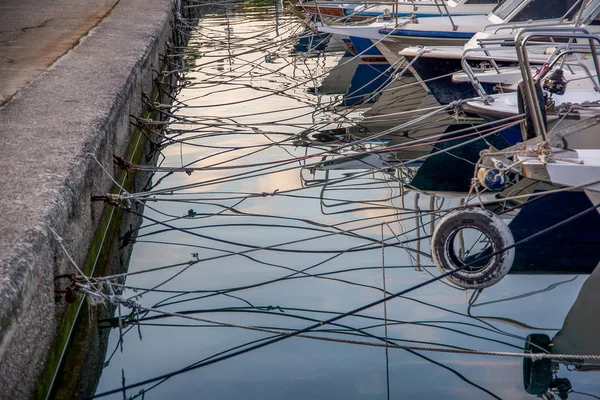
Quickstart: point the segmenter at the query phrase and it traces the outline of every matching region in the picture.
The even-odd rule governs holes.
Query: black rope
[[[217,358],[172,372],[126,386],[126,387],[100,393],[88,398],[90,399],[103,397],[112,394],[120,392],[125,389],[137,387],[158,381],[171,376],[177,375],[220,362],[279,342],[313,330],[325,325],[331,324],[342,319],[396,298],[404,295],[442,279],[462,270],[483,259],[488,259],[511,249],[521,244],[527,243],[537,237],[541,236],[592,212],[600,208],[600,203],[587,209],[566,219],[517,242],[512,245],[488,255],[482,256],[463,266],[430,279],[391,295],[364,305],[355,309],[326,320],[292,332],[284,336],[281,336]],[[495,396],[484,388],[480,388],[489,394]],[[426,357],[419,354],[420,357],[426,358]]]

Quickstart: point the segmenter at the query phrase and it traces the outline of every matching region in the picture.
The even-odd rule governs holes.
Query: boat
[[[421,1],[413,3],[398,3],[391,6],[378,6],[375,11],[356,10],[354,15],[368,15],[377,17],[377,21],[367,24],[337,24],[318,27],[319,31],[339,35],[347,43],[351,42],[357,53],[362,54],[363,50],[368,49],[370,57],[385,56],[390,64],[398,64],[398,57],[391,57],[385,54],[389,48],[379,42],[390,42],[390,47],[402,36],[400,42],[405,43],[416,39],[421,45],[430,40],[449,40],[452,35],[462,44],[479,29],[469,28],[469,24],[479,19],[483,20],[485,15],[489,12],[498,4],[498,0],[462,0],[456,1],[450,0],[445,3],[436,1]],[[436,36],[434,32],[441,27],[443,32]],[[407,31],[414,33],[406,36]],[[428,35],[423,31],[429,31]],[[392,53],[398,53],[392,49]],[[448,29],[444,28],[447,24]]]
[[[426,18],[413,18],[400,21],[394,26],[384,26],[378,32],[387,39],[378,46],[390,63],[396,63],[402,58],[399,53],[408,46],[461,46],[468,42],[475,34],[485,28],[489,23],[488,14],[502,5],[495,1],[487,1],[479,8],[479,12],[466,12],[472,5],[468,2],[452,3],[453,7],[449,7],[447,13],[436,17]]]
[[[598,13],[599,2],[595,0],[587,4],[580,16],[578,12],[581,8],[579,1],[513,0],[507,0],[494,9],[487,17],[487,24],[462,47],[436,45],[425,48],[412,46],[402,49],[400,54],[410,62],[412,72],[425,82],[431,92],[441,104],[448,104],[454,101],[480,96],[465,73],[456,75],[455,73],[462,72],[465,65],[465,58],[476,74],[477,78],[483,78],[478,82],[487,93],[494,93],[495,88],[510,90],[507,83],[515,84],[515,79],[520,79],[520,71],[514,68],[518,62],[513,45],[514,38],[520,29],[537,27],[551,29],[558,26],[572,26],[579,15],[579,24],[584,25],[592,24]],[[554,45],[547,44],[540,48],[540,65],[548,55],[544,53]],[[488,53],[494,51],[494,62],[489,61]],[[503,70],[499,73],[501,67],[513,67],[512,70]],[[503,77],[491,78],[494,73]],[[490,73],[492,66],[494,71]]]
[[[586,29],[580,28],[574,33],[570,32],[571,28],[555,29],[545,31],[536,30],[532,31],[525,30],[518,34],[515,40],[518,44],[517,48],[522,59],[520,71],[527,78],[518,86],[516,91],[491,95],[487,95],[480,89],[481,97],[465,101],[462,107],[466,112],[476,114],[491,122],[516,117],[523,113],[528,114],[519,129],[515,128],[503,133],[508,142],[513,145],[522,141],[545,135],[547,131],[556,133],[567,128],[568,132],[561,135],[560,147],[598,148],[600,141],[596,135],[597,127],[596,120],[600,112],[600,70],[594,46],[585,47],[581,43],[576,46],[569,41],[559,46],[557,51],[543,63],[543,68],[532,70],[529,60],[529,52],[524,44],[540,38],[575,39],[597,41],[597,37],[589,33]],[[539,125],[536,129],[530,115],[536,109],[540,112]],[[532,103],[526,94],[525,85],[529,92],[535,91],[535,99]],[[567,61],[568,56],[573,55],[583,56]]]
[[[358,4],[352,4],[335,1],[300,1],[296,4],[296,8],[310,15],[318,16],[322,18],[323,16],[330,17],[344,17],[349,14],[352,14],[355,8],[359,6]]]
[[[485,288],[497,284],[511,269],[515,261],[515,247],[538,236],[557,231],[569,224],[578,223],[584,227],[597,226],[598,222],[590,223],[593,218],[599,219],[600,197],[600,108],[595,106],[598,102],[592,103],[590,108],[580,111],[592,114],[574,124],[555,131],[546,131],[545,106],[538,101],[544,97],[539,94],[540,86],[534,78],[528,58],[527,43],[536,39],[552,37],[567,38],[570,45],[574,40],[589,40],[590,46],[586,51],[597,61],[596,46],[600,44],[600,36],[580,31],[571,33],[551,32],[541,32],[535,29],[523,29],[515,38],[516,48],[523,80],[522,91],[522,102],[527,105],[525,118],[534,134],[529,139],[527,130],[523,130],[523,143],[499,151],[493,148],[481,153],[481,158],[476,164],[475,176],[483,190],[513,190],[509,182],[519,181],[518,177],[551,185],[553,190],[538,193],[544,196],[566,195],[559,188],[569,188],[576,197],[584,195],[589,198],[569,213],[559,206],[557,211],[562,218],[546,227],[519,238],[513,234],[506,223],[491,210],[478,207],[469,207],[451,212],[441,219],[432,236],[431,246],[434,262],[447,279],[459,286],[467,288]],[[488,244],[487,248],[469,259],[458,257],[453,249],[453,241],[463,229],[474,229]],[[553,63],[579,50],[567,47]],[[595,75],[589,79],[597,80],[600,73],[596,61]],[[587,148],[577,150],[576,144],[585,143]],[[558,85],[555,89],[559,88],[564,95],[563,86]],[[565,83],[560,80],[554,83]]]
[[[405,1],[393,3],[381,4],[379,2],[367,3],[343,3],[335,1],[300,1],[296,7],[312,15],[339,17],[350,17],[356,19],[364,19],[388,15],[394,18],[402,18],[411,17],[421,18],[434,17],[451,14],[457,16],[466,15],[487,14],[494,6],[498,4],[498,0],[418,0],[414,1]]]

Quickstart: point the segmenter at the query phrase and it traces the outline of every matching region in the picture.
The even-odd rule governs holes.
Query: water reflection
[[[110,398],[287,398],[365,398],[532,399],[525,386],[522,358],[378,348],[379,343],[523,353],[528,334],[542,334],[553,340],[552,353],[598,354],[598,329],[592,321],[597,307],[598,221],[583,221],[518,248],[514,271],[496,285],[482,291],[465,291],[442,280],[312,331],[314,338],[292,338],[212,364],[215,360],[342,313],[423,282],[438,274],[430,260],[430,237],[443,211],[459,206],[469,190],[479,151],[492,145],[501,149],[501,136],[482,136],[487,127],[453,119],[447,109],[432,113],[415,125],[406,123],[439,106],[412,77],[396,77],[393,70],[376,79],[375,90],[363,91],[366,70],[383,72],[376,67],[354,61],[327,38],[314,36],[298,18],[267,2],[242,2],[207,7],[186,53],[186,84],[177,98],[161,149],[162,160],[150,192],[136,195],[147,204],[144,224],[130,233],[135,242],[124,294],[144,305],[179,315],[143,311],[121,317],[122,329],[113,329],[118,319],[101,321],[100,330],[110,329],[109,347],[97,394],[140,382],[145,384],[112,394]],[[542,197],[523,208],[507,201],[495,203],[516,233],[524,236],[585,206],[576,192]],[[598,375],[585,363],[554,363],[549,378],[568,378],[573,399],[600,394]],[[216,321],[265,328],[259,331],[224,326]],[[530,193],[535,185],[522,183],[518,193]]]

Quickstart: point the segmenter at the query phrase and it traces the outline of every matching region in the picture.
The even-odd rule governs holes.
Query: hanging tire
[[[536,137],[536,134],[534,126],[530,108],[525,97],[524,88],[524,82],[520,82],[518,85],[517,90],[518,110],[519,114],[525,114],[524,120],[520,123],[523,139],[524,141]],[[541,111],[542,118],[545,129],[547,129],[547,123],[546,100],[543,90],[539,82],[534,84],[534,85],[538,101],[538,105]]]
[[[541,395],[547,393],[552,383],[552,359],[543,359],[535,360],[523,358],[523,382],[525,391],[530,394],[535,395]],[[548,335],[542,334],[531,334],[527,336],[524,349],[526,354],[537,353],[549,353],[551,340]]]
[[[479,208],[468,208],[451,212],[442,218],[434,230],[431,241],[432,258],[440,273],[444,274],[453,271],[457,271],[445,277],[457,286],[470,289],[479,289],[491,286],[500,281],[509,271],[514,260],[515,249],[511,247],[514,243],[513,235],[507,225],[493,212]],[[455,241],[461,232],[467,229],[478,231],[485,237],[489,247],[471,260],[461,260],[455,249]]]

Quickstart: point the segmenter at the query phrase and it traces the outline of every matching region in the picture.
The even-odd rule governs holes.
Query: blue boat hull
[[[581,218],[576,219],[528,242],[521,244],[516,247],[515,259],[510,273],[514,274],[523,273],[530,274],[534,273],[557,274],[589,274],[594,270],[600,261],[600,215],[594,210]],[[593,206],[588,197],[582,192],[561,192],[547,195],[525,205],[509,225],[514,237],[515,243],[554,225],[566,220],[570,217],[588,209]]]
[[[383,57],[382,53],[380,52],[370,39],[358,37],[350,36],[350,40],[357,54],[359,54],[362,56],[379,56]]]
[[[455,134],[456,131],[470,127],[470,125],[462,124],[455,124],[448,127],[443,135],[438,141],[431,153],[431,157],[427,158],[411,182],[411,186],[415,187],[420,190],[431,192],[453,192],[457,193],[468,192],[473,174],[473,166],[480,157],[479,153],[491,144],[499,150],[509,146],[502,136],[491,136],[460,146],[460,144],[473,140],[473,136],[459,138],[466,133]],[[451,151],[441,152],[455,146],[459,146]]]
[[[432,79],[427,84],[429,90],[439,103],[445,105],[455,101],[477,97],[480,97],[473,87],[469,82],[454,83],[451,76],[445,76],[458,71],[462,71],[461,60],[457,59],[443,59],[420,57],[411,65],[422,80],[427,80]],[[493,94],[494,84],[483,84],[483,87],[488,94]],[[406,57],[409,62],[413,61],[414,57]]]

